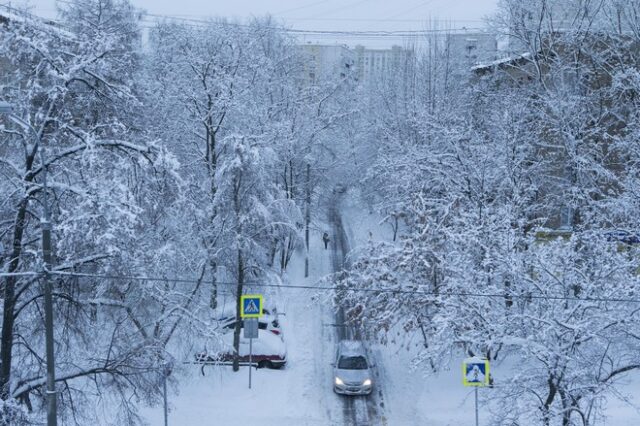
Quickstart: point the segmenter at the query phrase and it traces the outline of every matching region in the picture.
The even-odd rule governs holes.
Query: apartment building
[[[495,34],[488,32],[472,32],[462,31],[464,32],[449,33],[444,36],[445,44],[449,51],[450,57],[461,64],[468,67],[477,64],[497,59],[498,53],[498,47],[497,38]]]
[[[354,50],[355,54],[355,64],[357,77],[360,82],[366,82],[377,76],[397,70],[401,66],[408,60],[414,56],[413,50],[403,48],[400,46],[395,45],[388,49],[368,49],[361,45],[357,45]]]
[[[572,151],[565,147],[564,139],[578,133],[583,150],[594,153],[607,152],[600,165],[613,176],[621,177],[629,171],[624,169],[625,160],[618,157],[611,145],[624,134],[633,111],[618,102],[623,98],[613,89],[616,82],[612,70],[639,70],[640,42],[632,35],[596,31],[590,34],[580,34],[578,45],[562,37],[562,32],[545,34],[540,43],[540,50],[534,53],[528,52],[471,67],[474,84],[487,84],[506,89],[530,88],[529,97],[538,98],[537,90],[553,91],[566,97],[579,92],[582,100],[581,109],[592,108],[592,118],[586,121],[578,120],[565,124],[572,131],[559,132],[554,128],[547,128],[543,122],[538,129],[539,145],[535,154],[548,164],[544,174],[531,177],[538,185],[538,196],[550,199],[545,214],[547,228],[566,231],[571,230],[580,219],[580,206],[571,201],[569,188],[577,182],[581,173],[573,164]],[[616,179],[594,181],[594,185],[604,192],[616,192]],[[591,96],[593,101],[590,105],[584,100]]]
[[[354,52],[345,45],[333,44],[334,45],[308,43],[300,46],[299,47],[304,57],[303,66],[304,79],[307,84],[312,84],[324,78],[345,77],[350,73],[353,68],[354,62]]]

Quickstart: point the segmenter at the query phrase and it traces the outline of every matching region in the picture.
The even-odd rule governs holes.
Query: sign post
[[[244,337],[249,339],[249,389],[251,389],[251,385],[252,369],[251,371],[252,363],[252,342],[254,338],[258,338],[258,318],[249,318],[243,321],[244,325]]]
[[[249,339],[249,389],[251,389],[252,380],[252,342],[254,338],[258,338],[258,318],[262,316],[263,308],[263,299],[262,295],[242,295],[240,308],[244,331],[244,337]]]
[[[475,422],[476,426],[479,426],[479,422],[478,403],[478,387],[475,387],[474,392],[475,390]]]
[[[486,358],[472,357],[464,360],[462,365],[463,381],[463,385],[466,387],[470,386],[475,388],[475,422],[476,426],[479,426],[478,399],[478,388],[490,385],[490,367],[489,362]]]
[[[163,365],[163,384],[164,416],[164,426],[168,426],[168,409],[167,388],[167,377],[171,374],[172,368],[172,363],[166,361]]]

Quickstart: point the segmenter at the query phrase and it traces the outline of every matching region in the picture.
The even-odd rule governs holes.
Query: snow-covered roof
[[[0,22],[12,22],[28,24],[47,31],[52,31],[62,36],[69,37],[73,37],[72,33],[64,29],[60,23],[21,11],[4,5],[0,5]]]
[[[498,59],[488,63],[479,64],[472,67],[470,70],[474,72],[490,70],[508,64],[512,64],[523,60],[527,60],[531,59],[531,52],[527,52],[522,54],[510,56]]]
[[[353,340],[344,340],[340,342],[340,352],[344,355],[364,355],[365,351],[362,342]]]

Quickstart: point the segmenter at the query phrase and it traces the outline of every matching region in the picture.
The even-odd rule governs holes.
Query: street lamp
[[[51,247],[51,226],[48,199],[47,174],[47,164],[45,160],[44,147],[41,142],[38,132],[28,123],[13,113],[13,105],[4,101],[0,101],[0,114],[6,115],[10,120],[33,133],[34,142],[38,144],[38,148],[43,176],[43,217],[40,221],[42,236],[42,253],[44,264],[43,276],[44,280],[45,337],[47,372],[47,388],[46,392],[47,398],[47,426],[57,426],[57,414],[55,382],[54,338],[53,331],[53,315],[52,286],[50,276],[52,262]]]

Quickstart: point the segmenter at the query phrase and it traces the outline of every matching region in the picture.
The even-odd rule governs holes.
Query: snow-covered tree
[[[527,366],[526,372],[491,391],[514,409],[506,416],[496,412],[495,424],[512,424],[526,419],[544,424],[589,425],[600,415],[602,398],[614,391],[617,379],[638,367],[635,331],[637,276],[635,266],[637,231],[636,163],[637,111],[635,96],[638,45],[629,10],[615,2],[533,2],[503,1],[503,23],[523,55],[469,71],[470,83],[450,89],[434,108],[430,97],[413,96],[410,103],[415,121],[401,122],[412,114],[396,114],[388,107],[383,115],[374,109],[369,114],[378,122],[383,146],[371,171],[381,197],[405,217],[405,227],[397,244],[372,244],[353,257],[352,268],[340,277],[339,297],[352,321],[370,324],[382,341],[421,345],[418,363],[435,370],[459,350],[500,361],[506,357]],[[578,24],[569,29],[553,18],[560,5],[564,18]],[[398,91],[381,91],[386,104],[397,105]],[[428,87],[417,84],[416,93],[427,93]],[[367,293],[351,293],[350,288],[365,288]],[[596,374],[587,365],[601,365]]]
[[[41,270],[39,241],[45,168],[48,175],[48,201],[53,223],[55,285],[54,295],[57,385],[60,390],[61,415],[82,417],[87,412],[72,403],[86,394],[79,389],[87,386],[97,392],[117,390],[126,412],[130,407],[129,396],[137,393],[151,398],[156,389],[154,378],[164,356],[163,342],[170,334],[145,336],[136,325],[161,317],[170,322],[175,318],[157,308],[150,283],[145,289],[120,280],[107,285],[104,279],[79,279],[64,274],[72,273],[136,275],[150,271],[163,275],[172,270],[160,268],[162,256],[148,255],[158,247],[152,242],[167,211],[173,206],[177,192],[175,159],[141,128],[141,108],[137,83],[139,46],[137,16],[126,1],[94,1],[65,3],[62,23],[52,25],[27,16],[9,20],[2,29],[1,54],[8,73],[2,87],[2,98],[15,104],[17,114],[29,125],[24,127],[5,123],[2,129],[2,198],[0,239],[10,251],[2,255],[2,271],[13,275],[2,278],[3,308],[0,385],[2,399],[16,398],[33,410],[44,397],[45,376],[42,331],[42,290],[35,277],[21,277],[15,273]],[[179,300],[184,307],[186,297]]]

